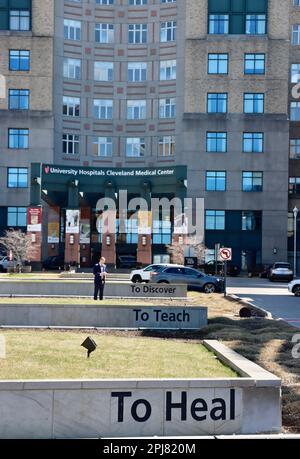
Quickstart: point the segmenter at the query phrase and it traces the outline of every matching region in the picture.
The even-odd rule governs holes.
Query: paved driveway
[[[238,277],[236,278],[228,278],[228,293],[235,294],[242,298],[249,300],[254,304],[263,308],[271,313],[274,318],[282,318],[287,322],[299,328],[300,328],[300,298],[296,298],[293,294],[289,293],[287,287],[287,283],[276,282],[272,283],[268,280],[256,278],[244,278]]]

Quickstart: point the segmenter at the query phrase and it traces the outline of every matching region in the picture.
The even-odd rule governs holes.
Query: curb
[[[230,294],[226,297],[231,301],[233,301],[238,303],[245,307],[249,308],[251,311],[251,316],[256,317],[266,318],[269,319],[273,319],[273,317],[271,313],[264,309],[246,300],[245,300],[234,294]]]

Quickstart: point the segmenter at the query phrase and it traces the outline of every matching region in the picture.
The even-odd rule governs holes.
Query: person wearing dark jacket
[[[105,258],[101,256],[99,263],[95,264],[93,269],[94,279],[94,300],[97,300],[98,296],[98,292],[99,294],[99,298],[102,302],[107,272],[105,262]]]

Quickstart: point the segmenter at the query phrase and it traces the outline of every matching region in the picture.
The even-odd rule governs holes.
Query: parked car
[[[273,266],[274,265],[264,265],[262,268],[260,274],[259,272],[259,276],[260,278],[264,278],[268,279],[270,275],[271,270]]]
[[[215,275],[216,269],[216,263],[214,260],[210,260],[210,261],[204,264],[198,266],[200,270],[207,274]],[[237,276],[239,275],[241,270],[239,266],[228,261],[227,266],[227,275],[232,276]],[[217,265],[217,275],[224,275],[224,264],[218,260]]]
[[[0,272],[2,273],[4,273],[8,270],[6,269],[10,267],[14,268],[18,266],[16,260],[11,261],[8,256],[3,257],[3,255],[0,259]]]
[[[44,260],[42,264],[42,268],[46,270],[63,270],[64,268],[64,257],[61,255],[57,255],[55,256],[51,256]]]
[[[168,263],[164,264],[152,264],[142,269],[138,269],[131,271],[130,278],[131,281],[135,283],[146,282],[150,282],[151,276],[152,273],[156,273],[160,272],[163,268],[169,266],[174,266],[171,264],[166,264]]]
[[[0,260],[0,272],[6,272],[9,265],[12,264],[12,263],[7,256],[3,256]]]
[[[137,259],[135,256],[131,255],[121,255],[117,257],[117,261],[116,264],[117,268],[130,268],[128,269],[136,268],[137,264]]]
[[[179,265],[173,265],[172,267],[168,266],[163,268],[160,272],[151,274],[151,281],[155,283],[166,283],[187,284],[189,290],[199,290],[207,293],[222,292],[224,287],[223,280],[217,277],[210,276],[193,268],[189,268]]]
[[[293,293],[296,297],[300,297],[300,279],[295,279],[288,284],[288,288],[289,292]]]
[[[273,264],[272,268],[270,269],[269,280],[272,281],[278,280],[285,281],[292,281],[293,277],[293,270],[292,272],[290,263],[280,262],[278,262]]]

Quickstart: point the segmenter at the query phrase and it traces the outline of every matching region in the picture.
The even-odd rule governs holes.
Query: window
[[[77,59],[65,58],[64,60],[63,75],[65,78],[74,79],[80,79],[81,77],[81,61]]]
[[[243,211],[242,214],[242,231],[255,231],[261,229],[261,214],[260,212],[250,211]]]
[[[62,147],[64,155],[65,154],[71,155],[78,154],[79,154],[79,135],[69,134],[63,134],[62,143],[63,143]]]
[[[95,25],[95,41],[98,43],[114,43],[114,26],[113,24],[99,23]]]
[[[81,39],[81,22],[79,21],[72,20],[68,19],[64,19],[64,38],[65,40],[69,40],[80,41]]]
[[[128,42],[134,44],[138,44],[147,43],[147,24],[129,24],[128,27]]]
[[[208,230],[225,230],[225,211],[217,210],[206,210],[205,215],[205,229]]]
[[[266,34],[266,15],[264,14],[247,14],[246,17],[246,34]]]
[[[9,89],[9,109],[14,110],[28,110],[29,108],[29,90],[15,89]]]
[[[167,157],[174,156],[175,154],[175,136],[164,136],[159,138],[159,156],[162,157]]]
[[[290,139],[290,158],[293,159],[300,159],[300,139]]]
[[[208,74],[228,74],[228,54],[208,54]]]
[[[128,100],[127,103],[127,119],[129,120],[146,119],[146,100]]]
[[[10,10],[9,13],[9,26],[10,30],[21,31],[29,31],[30,29],[30,11],[28,10]]]
[[[9,148],[12,149],[28,149],[29,147],[29,130],[27,129],[19,129],[11,128],[8,130],[9,140]]]
[[[175,98],[169,98],[165,99],[160,99],[159,102],[159,118],[175,118],[176,114],[176,103]]]
[[[292,195],[299,195],[300,193],[300,177],[290,177],[289,180],[289,194]]]
[[[111,62],[95,62],[94,65],[94,80],[97,81],[113,81],[114,75],[114,64]]]
[[[300,64],[292,64],[291,67],[291,83],[296,83],[300,82]]]
[[[177,25],[176,21],[169,21],[167,22],[162,22],[160,25],[160,41],[162,42],[166,42],[175,41],[176,39],[176,29]]]
[[[112,137],[95,137],[93,141],[93,153],[95,156],[102,157],[112,157]]]
[[[228,34],[229,32],[229,15],[227,14],[210,14],[209,17],[209,34]]]
[[[153,244],[171,244],[172,240],[172,233],[171,224],[170,220],[164,219],[160,219],[162,220],[154,220],[152,226],[152,238]]]
[[[95,99],[94,102],[94,118],[99,119],[103,119],[112,120],[113,116],[113,102],[112,100],[104,99]]]
[[[226,172],[224,171],[207,171],[206,174],[206,191],[226,191]]]
[[[300,25],[297,24],[292,26],[292,45],[299,45],[300,43]]]
[[[129,157],[143,157],[145,153],[145,139],[143,138],[127,138],[126,141],[126,156]]]
[[[68,116],[75,117],[79,117],[80,115],[80,98],[79,98],[64,96],[63,99],[63,115]]]
[[[243,133],[243,152],[248,153],[263,153],[264,134],[262,133]]]
[[[244,192],[262,192],[263,190],[263,173],[261,172],[243,172],[242,181],[243,179],[243,184],[242,188]]]
[[[7,187],[10,188],[27,188],[28,186],[28,169],[26,168],[8,168],[7,171]]]
[[[96,0],[96,4],[105,5],[112,5],[114,4],[114,0]],[[82,1],[80,0],[75,0],[78,1]]]
[[[290,107],[290,117],[291,121],[300,121],[300,102],[291,102]]]
[[[207,152],[220,152],[225,153],[227,150],[227,133],[225,132],[207,132]]]
[[[263,54],[245,54],[245,68],[244,70],[245,74],[264,74],[265,72],[265,55]]]
[[[129,62],[128,65],[128,81],[131,82],[142,82],[147,80],[147,63],[139,62]]]
[[[264,94],[258,93],[245,93],[244,96],[244,113],[249,114],[257,114],[264,113]]]
[[[210,113],[226,113],[227,111],[227,94],[225,93],[209,93],[207,96],[207,112]]]
[[[27,208],[25,207],[8,207],[7,212],[7,226],[10,227],[26,227],[27,225]]]
[[[9,70],[14,71],[29,71],[30,69],[30,51],[26,50],[10,50],[9,53]]]
[[[168,60],[166,61],[161,61],[160,64],[160,79],[161,81],[168,80],[175,80],[176,78],[176,60]]]
[[[129,5],[145,5],[147,4],[147,0],[129,0]]]

